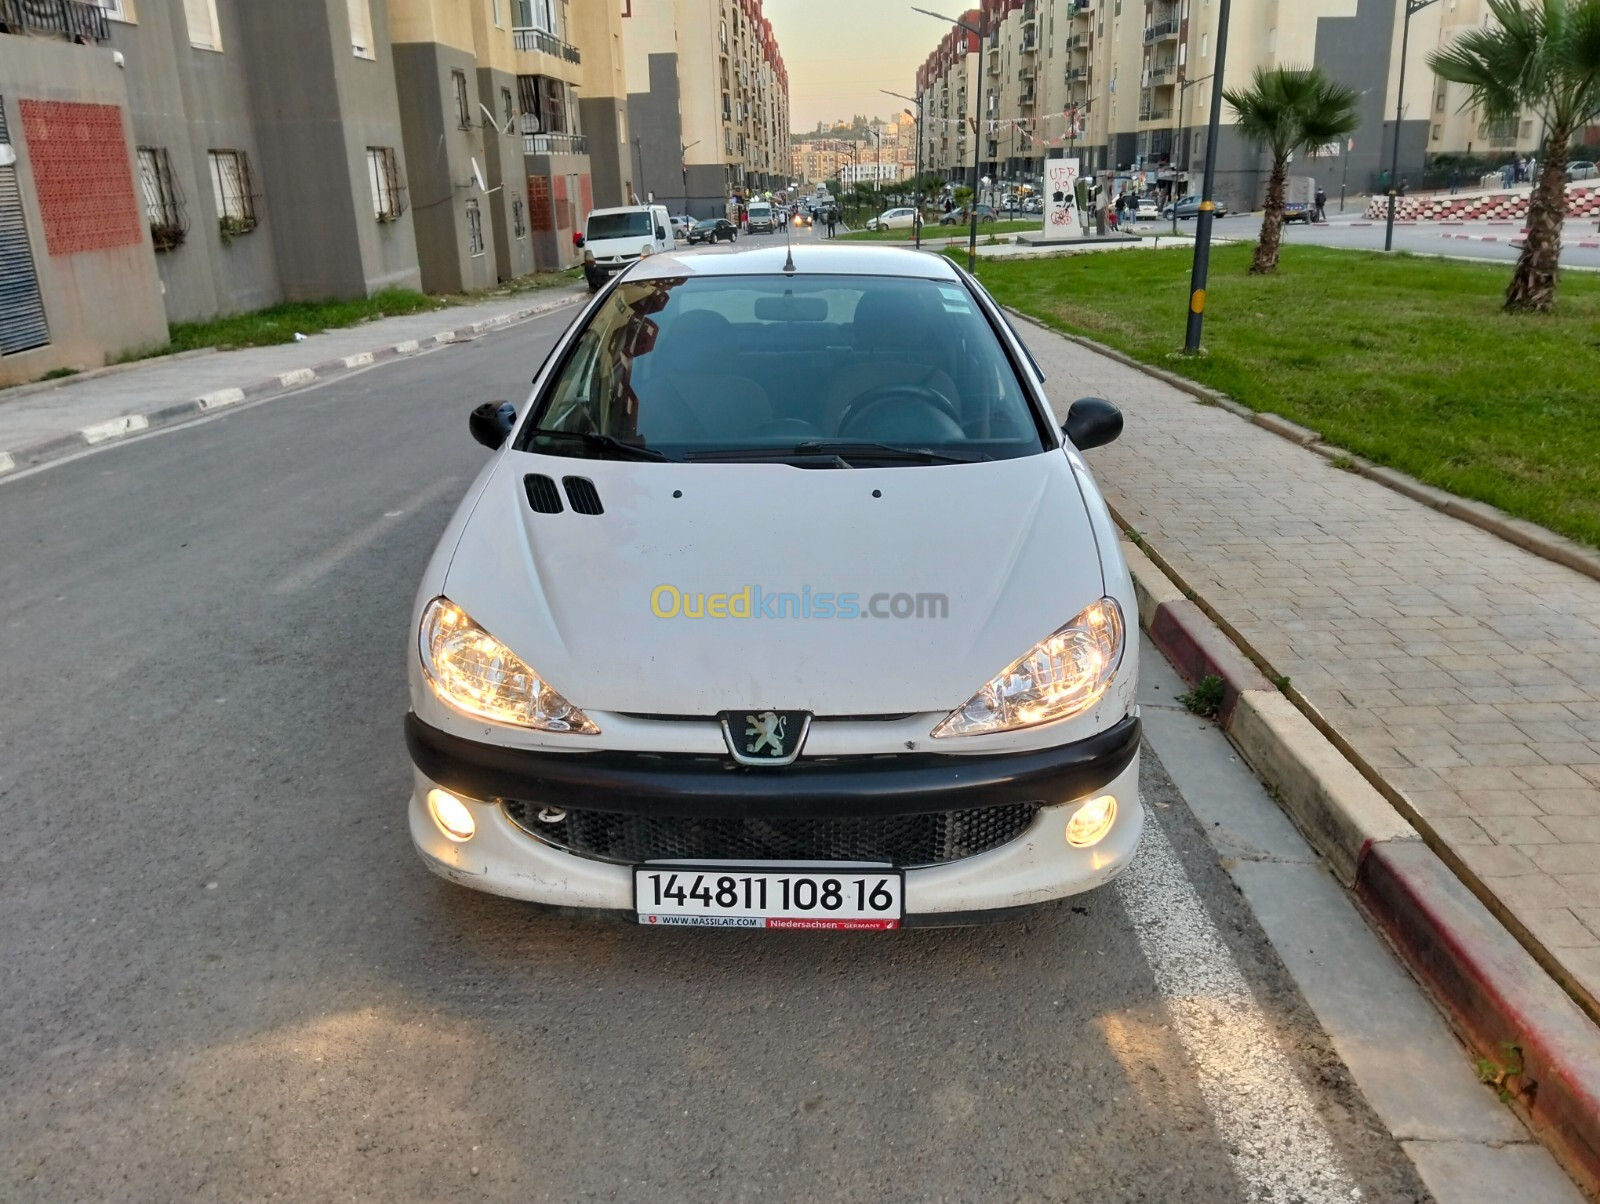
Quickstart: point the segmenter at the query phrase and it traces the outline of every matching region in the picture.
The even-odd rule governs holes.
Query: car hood
[[[967,465],[811,470],[772,464],[670,464],[578,459],[509,451],[502,456],[462,533],[445,578],[445,593],[577,705],[588,710],[695,716],[754,706],[812,711],[820,715],[884,715],[953,709],[1002,669],[1104,592],[1102,568],[1084,503],[1065,455],[1058,453]],[[560,514],[534,512],[523,487],[528,473],[592,481],[604,513],[576,513],[567,493]],[[823,617],[830,595],[836,616],[853,594],[860,609],[887,611],[884,617]],[[714,595],[732,596],[724,605],[751,617],[714,617]]]

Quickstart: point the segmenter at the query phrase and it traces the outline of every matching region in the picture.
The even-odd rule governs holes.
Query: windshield
[[[651,237],[650,215],[643,211],[604,214],[599,213],[591,214],[588,219],[586,237],[588,241],[628,237]]]
[[[793,453],[809,466],[839,467],[867,461],[912,462],[889,453],[913,449],[924,454],[919,462],[1013,458],[1045,451],[1046,440],[1009,359],[967,287],[956,281],[857,276],[788,277],[776,275],[678,278],[622,282],[588,321],[519,437],[518,448],[550,454],[608,457],[624,453],[616,441],[662,453],[672,459],[781,459]]]

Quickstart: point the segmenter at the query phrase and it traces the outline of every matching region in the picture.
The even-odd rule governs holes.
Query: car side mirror
[[[657,226],[655,232],[655,237],[659,240],[664,240],[666,237],[666,232],[664,228]]]
[[[516,415],[515,407],[507,401],[491,401],[475,407],[469,417],[469,428],[475,440],[492,449],[499,449],[509,435],[515,423]]]
[[[1072,404],[1062,428],[1069,441],[1080,451],[1106,445],[1116,440],[1122,432],[1124,423],[1120,409],[1105,399],[1088,397],[1079,399]]]
[[[576,236],[575,242],[577,247],[581,249],[586,244],[586,237],[581,233]]]

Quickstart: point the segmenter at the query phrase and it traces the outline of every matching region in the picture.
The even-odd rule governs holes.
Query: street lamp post
[[[1172,222],[1174,235],[1178,234],[1178,221],[1177,204],[1178,200],[1176,156],[1178,146],[1182,141],[1184,132],[1185,108],[1187,89],[1212,79],[1213,74],[1192,80],[1179,81],[1179,120],[1177,136],[1173,149],[1173,192],[1171,200],[1173,212]],[[1184,173],[1187,177],[1187,163],[1189,156],[1186,155]]]
[[[1405,9],[1397,95],[1396,119],[1393,139],[1391,168],[1389,180],[1385,245],[1385,252],[1393,251],[1393,238],[1396,215],[1396,192],[1398,177],[1399,145],[1403,115],[1404,85],[1409,36],[1410,19],[1418,12],[1432,4],[1436,0],[1405,0]]]
[[[698,140],[688,144],[681,144],[680,160],[682,179],[684,210],[686,214],[689,209],[689,197],[687,185],[687,165],[686,158],[687,150],[699,145],[702,140]]]
[[[984,33],[980,14],[980,26],[975,28],[964,21],[953,19],[932,11],[912,6],[912,11],[949,23],[973,35],[978,41],[978,59],[976,64],[971,123],[974,141],[971,186],[968,259],[968,272],[975,272],[978,225],[978,208],[980,149],[980,132],[984,67],[982,62]]]
[[[1200,206],[1198,214],[1186,331],[1185,353],[1196,355],[1200,350],[1209,262],[1209,253],[1214,214],[1213,194],[1218,136],[1225,79],[1225,61],[1231,4],[1231,0],[1220,0],[1217,39],[1217,54],[1213,73],[1220,85],[1212,91]]]
[[[920,238],[922,218],[920,185],[921,181],[921,140],[923,135],[922,120],[922,100],[881,89],[886,94],[910,102],[917,108],[914,117],[914,129],[916,140],[913,193],[914,209],[914,242],[916,249],[920,249]]]

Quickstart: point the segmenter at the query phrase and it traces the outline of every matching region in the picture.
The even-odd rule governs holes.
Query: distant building
[[[786,188],[791,177],[788,78],[777,40],[758,0],[641,0],[624,6],[622,37],[628,96],[628,138],[637,193],[698,217],[723,214],[732,195],[748,196]]]

